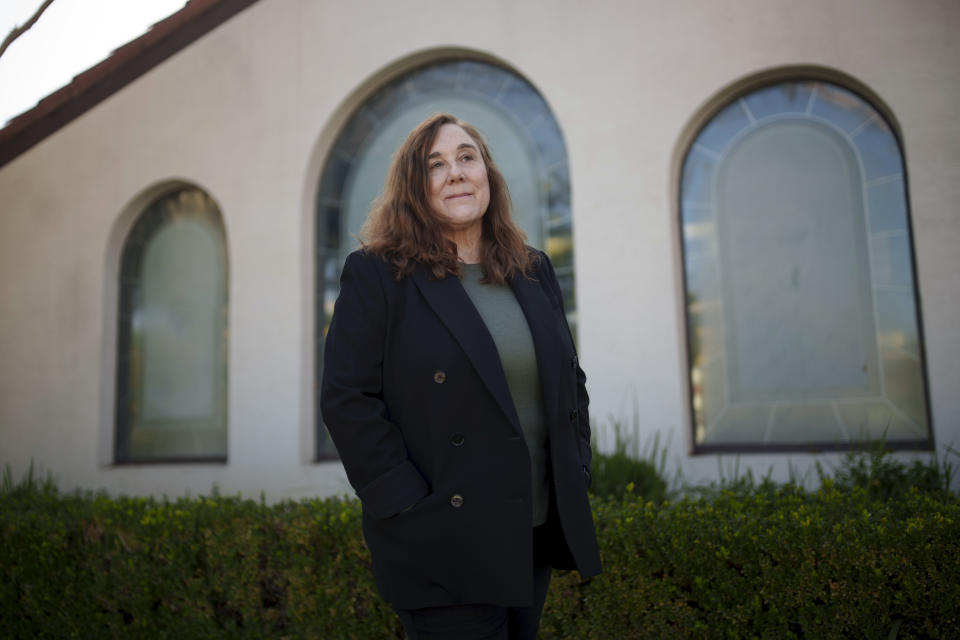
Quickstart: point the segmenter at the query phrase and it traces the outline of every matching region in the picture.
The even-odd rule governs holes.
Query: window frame
[[[514,125],[527,146],[541,154],[536,159],[539,172],[539,193],[546,209],[540,221],[544,243],[543,250],[550,256],[564,291],[564,301],[572,331],[576,332],[576,282],[574,265],[573,228],[568,155],[563,133],[552,109],[538,89],[516,70],[484,58],[458,55],[439,58],[417,64],[377,85],[356,106],[335,135],[319,174],[315,199],[314,273],[315,343],[315,393],[319,394],[319,382],[322,377],[325,329],[330,320],[328,286],[339,281],[340,264],[332,265],[331,257],[339,258],[341,227],[346,221],[340,204],[351,179],[351,165],[361,157],[366,144],[377,130],[378,120],[384,120],[433,92],[459,91],[470,98],[498,108]],[[340,460],[331,449],[317,395],[315,404],[314,441],[314,462]],[[536,100],[524,104],[524,93]]]
[[[931,408],[927,359],[911,205],[907,160],[899,128],[889,108],[871,91],[855,80],[832,71],[806,67],[767,71],[738,82],[721,92],[702,107],[687,128],[675,160],[674,199],[680,277],[680,287],[678,299],[683,325],[684,392],[689,438],[689,448],[692,455],[750,453],[804,453],[837,452],[875,448],[880,441],[888,450],[923,451],[933,450],[935,437]],[[695,328],[689,310],[688,259],[684,226],[684,174],[687,160],[705,129],[726,109],[760,91],[789,83],[829,84],[852,94],[870,108],[886,127],[895,143],[901,163],[905,220],[910,272],[913,280],[913,306],[917,331],[920,377],[923,388],[927,434],[925,439],[905,439],[890,441],[852,438],[848,441],[703,443],[697,441],[697,413],[693,377]],[[853,149],[862,167],[863,161],[860,149],[854,144]],[[870,229],[866,228],[866,243],[870,243]],[[739,130],[737,137],[744,133],[748,128]],[[874,275],[870,273],[871,287]],[[713,172],[719,171],[719,163]]]
[[[217,204],[205,190],[192,185],[184,184],[164,191],[152,199],[141,209],[123,240],[120,250],[118,268],[118,297],[114,392],[114,422],[113,463],[117,465],[140,464],[198,463],[226,463],[228,458],[229,405],[228,400],[229,353],[229,261],[223,217]],[[128,383],[130,377],[132,340],[132,322],[136,301],[136,290],[145,251],[153,237],[173,218],[184,213],[163,205],[187,192],[193,192],[204,199],[205,209],[197,216],[210,227],[216,240],[222,276],[218,305],[222,318],[219,325],[221,333],[219,376],[214,383],[223,420],[224,454],[172,454],[156,455],[130,454],[128,445],[134,420],[126,404],[127,399],[137,392]]]

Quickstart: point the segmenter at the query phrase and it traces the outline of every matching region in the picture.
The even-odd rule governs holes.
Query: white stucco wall
[[[20,475],[31,461],[55,474],[64,488],[89,487],[127,493],[205,494],[214,483],[223,491],[273,499],[350,491],[338,463],[313,463],[314,398],[313,199],[324,156],[350,111],[385,78],[443,50],[466,50],[504,62],[529,79],[549,102],[566,136],[572,181],[581,359],[588,374],[593,416],[605,431],[612,418],[639,425],[637,435],[645,443],[657,432],[688,479],[717,477],[716,456],[690,457],[683,348],[682,286],[676,223],[676,172],[683,143],[705,105],[743,77],[781,66],[814,65],[856,78],[882,100],[897,120],[905,149],[926,347],[932,418],[938,447],[960,444],[960,315],[960,88],[956,71],[960,66],[960,4],[949,1],[858,0],[793,2],[761,0],[662,2],[491,1],[466,7],[380,0],[365,3],[261,0],[0,169],[0,460]],[[203,187],[217,202],[225,219],[230,266],[228,464],[112,465],[117,263],[120,245],[135,216],[162,185],[181,180]],[[809,467],[809,455],[740,455],[739,468],[780,476]]]

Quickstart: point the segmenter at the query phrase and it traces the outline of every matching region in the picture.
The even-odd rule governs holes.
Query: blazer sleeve
[[[400,429],[389,418],[389,412],[384,402],[382,378],[387,322],[389,310],[383,282],[384,271],[377,266],[378,258],[358,251],[349,255],[341,273],[340,292],[325,342],[320,402],[323,419],[336,446],[349,480],[367,513],[374,518],[385,518],[397,514],[430,493],[428,483],[410,460]]]
[[[574,347],[574,360],[577,388],[577,431],[579,439],[581,462],[587,486],[592,483],[591,464],[592,459],[591,436],[591,429],[589,419],[589,398],[586,388],[586,376],[580,365],[573,337],[566,319],[566,314],[563,304],[563,297],[561,289],[551,262],[545,253],[540,251],[542,270],[545,274],[547,283],[559,302],[563,317],[564,326],[570,338],[570,342]]]

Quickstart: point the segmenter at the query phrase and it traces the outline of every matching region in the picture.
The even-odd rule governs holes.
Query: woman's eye
[[[431,170],[440,168],[442,166],[442,162],[437,161],[430,164],[429,167]]]
[[[460,160],[461,162],[465,162],[472,161],[475,157],[471,154],[466,154],[463,156],[461,156]]]

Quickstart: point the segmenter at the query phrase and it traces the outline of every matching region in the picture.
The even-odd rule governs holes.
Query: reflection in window
[[[201,190],[184,187],[153,202],[138,219],[125,242],[121,258],[120,303],[116,413],[116,457],[118,462],[162,461],[176,459],[222,460],[226,458],[227,298],[227,259],[222,221],[215,203]]]
[[[699,450],[767,448],[830,448],[882,437],[892,446],[928,447],[930,435],[904,173],[899,143],[884,118],[857,94],[823,82],[790,82],[762,88],[725,104],[698,134],[686,155],[681,181],[681,210],[695,447]]]
[[[554,263],[572,327],[576,321],[574,294],[573,251],[569,181],[564,140],[546,102],[528,82],[505,69],[474,60],[459,60],[425,66],[397,78],[379,90],[357,109],[338,136],[321,176],[317,202],[317,264],[318,380],[322,363],[322,344],[339,290],[339,271],[347,255],[359,245],[356,238],[375,198],[381,191],[392,154],[414,127],[432,113],[447,111],[476,126],[487,140],[493,156],[509,185],[516,220],[526,233],[528,243],[545,251]],[[328,458],[337,455],[323,429],[318,430],[317,458]]]

